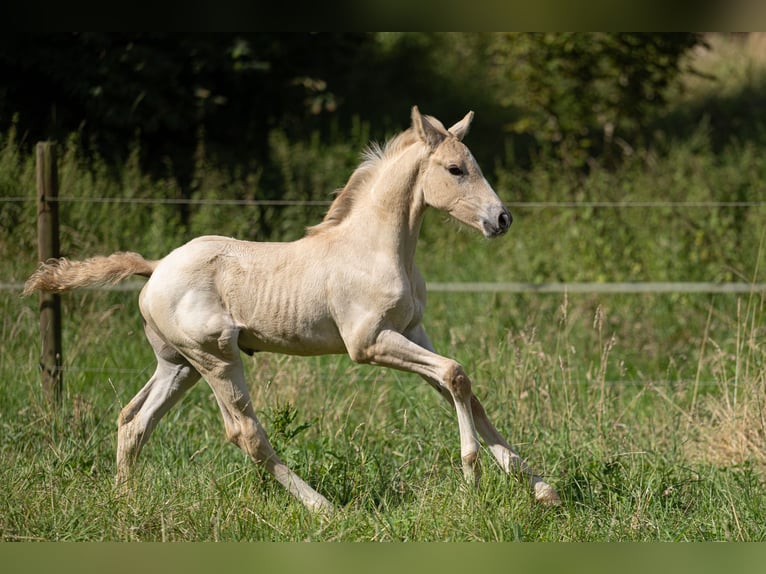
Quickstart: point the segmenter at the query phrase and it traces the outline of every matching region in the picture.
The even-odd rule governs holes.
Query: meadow
[[[162,421],[142,454],[136,488],[126,494],[113,488],[117,414],[154,371],[153,355],[143,336],[135,291],[80,291],[64,295],[64,393],[61,408],[53,411],[40,390],[37,303],[11,288],[0,291],[0,458],[0,539],[7,541],[759,541],[766,539],[766,387],[766,298],[762,289],[743,293],[464,293],[430,292],[425,324],[438,351],[463,363],[494,424],[562,495],[560,507],[539,507],[519,480],[504,475],[487,453],[482,453],[483,479],[477,490],[462,482],[455,414],[416,376],[359,365],[341,356],[302,358],[263,354],[245,362],[255,408],[277,451],[292,468],[338,507],[329,520],[311,515],[266,473],[226,440],[214,396],[202,381]],[[693,282],[763,284],[766,259],[766,123],[750,113],[766,92],[764,64],[752,55],[702,62],[712,71],[727,65],[725,89],[692,76],[666,119],[667,132],[650,147],[632,150],[615,170],[597,166],[576,173],[546,159],[523,171],[503,162],[484,170],[516,218],[508,236],[488,242],[433,211],[424,224],[417,260],[427,280],[542,283]],[[203,202],[181,215],[173,204],[97,202],[100,197],[169,198],[177,192],[175,181],[151,179],[130,161],[117,174],[85,155],[75,139],[61,144],[61,194],[74,199],[61,203],[63,253],[75,258],[129,248],[154,258],[201,233],[229,234],[251,239],[291,239],[322,217],[323,206],[235,206]],[[35,268],[35,202],[9,200],[34,194],[34,164],[10,132],[0,142],[0,251],[1,281],[20,282]],[[288,197],[324,198],[345,181],[368,137],[362,125],[334,141],[291,142],[278,132],[270,139]],[[231,175],[200,159],[196,198],[259,197],[260,174]]]

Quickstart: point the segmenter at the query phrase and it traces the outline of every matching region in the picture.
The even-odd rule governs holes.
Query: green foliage
[[[306,141],[291,141],[283,130],[275,130],[269,134],[270,159],[274,170],[269,175],[271,197],[294,202],[308,201],[318,204],[310,210],[302,206],[282,207],[280,213],[268,209],[263,220],[271,222],[271,236],[281,238],[296,238],[301,236],[306,227],[318,223],[326,210],[326,203],[332,201],[334,192],[342,188],[350,175],[359,163],[362,150],[369,144],[369,126],[356,119],[346,136],[342,138],[337,134],[324,139],[317,131]]]
[[[39,139],[64,140],[71,132],[80,132],[110,164],[124,162],[138,139],[142,165],[151,173],[165,176],[170,168],[188,197],[200,132],[204,133],[209,155],[218,164],[244,170],[254,162],[269,163],[273,129],[284,130],[291,139],[308,138],[314,130],[330,133],[335,125],[350,126],[356,118],[373,119],[377,137],[399,127],[413,103],[439,117],[461,117],[467,109],[480,110],[479,120],[488,131],[486,144],[476,144],[477,156],[492,162],[508,130],[520,136],[519,147],[551,153],[579,167],[589,157],[616,153],[622,145],[634,145],[646,121],[663,110],[666,90],[679,76],[681,57],[702,41],[697,34],[601,33],[597,34],[397,33],[248,33],[206,34],[126,33],[11,34],[0,39],[0,131],[17,121],[29,144]],[[530,153],[519,149],[520,159],[528,160]]]
[[[605,154],[609,157],[620,152],[620,147],[635,146],[643,126],[664,106],[668,89],[677,79],[681,70],[682,56],[702,42],[698,34],[603,33],[558,33],[524,34],[515,33],[495,36],[489,48],[493,63],[490,72],[497,86],[501,104],[516,109],[517,118],[508,126],[513,133],[530,135],[547,151],[575,166],[580,166],[591,156]]]
[[[296,125],[312,115],[318,97],[328,97],[322,83],[343,71],[372,37],[358,33],[328,34],[245,33],[235,34],[89,33],[18,34],[0,38],[0,129],[4,129],[16,114],[23,132],[35,139],[64,139],[70,132],[79,131],[98,145],[99,154],[112,160],[124,160],[136,136],[140,140],[144,165],[163,174],[169,161],[179,178],[186,181],[191,173],[199,129],[205,130],[208,145],[222,162],[244,165],[266,153],[266,136],[273,125]]]
[[[11,128],[4,138],[0,138],[0,202],[0,228],[3,232],[0,236],[0,257],[5,258],[13,257],[19,251],[23,253],[32,252],[36,239],[34,235],[27,233],[24,224],[33,220],[35,209],[34,204],[26,200],[33,189],[34,177],[34,158],[27,154],[23,154],[19,148],[15,128]]]
[[[297,409],[288,402],[282,405],[277,405],[272,414],[266,416],[271,425],[275,442],[278,441],[290,442],[295,438],[311,427],[311,423],[305,423],[295,422],[299,414]]]

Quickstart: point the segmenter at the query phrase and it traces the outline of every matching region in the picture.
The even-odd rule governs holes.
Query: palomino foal
[[[479,434],[504,471],[526,475],[536,499],[550,504],[559,501],[556,492],[526,465],[493,426],[472,390],[471,381],[460,364],[435,352],[422,324],[426,300],[425,283],[413,261],[424,210],[430,206],[444,211],[491,239],[507,232],[512,217],[490,186],[467,147],[461,142],[471,123],[473,112],[447,130],[436,118],[421,115],[416,107],[412,108],[412,126],[382,147],[371,147],[329,209],[323,221],[295,242],[273,243],[246,242],[215,235],[196,238],[155,262],[134,253],[119,253],[78,262],[62,259],[45,262],[27,281],[25,293],[41,290],[56,292],[92,284],[114,282],[134,274],[149,277],[138,299],[146,334],[157,358],[157,369],[149,381],[120,413],[118,426],[117,483],[124,482],[159,419],[202,377],[208,382],[220,408],[228,438],[268,471],[309,509],[331,511],[332,505],[284,464],[273,449],[253,409],[246,382],[240,350],[250,354],[263,351],[303,355],[347,353],[353,361],[418,373],[456,408],[462,464],[467,481],[479,481]]]

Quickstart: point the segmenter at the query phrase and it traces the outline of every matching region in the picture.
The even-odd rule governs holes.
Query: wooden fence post
[[[39,142],[36,146],[36,176],[38,227],[38,259],[43,262],[60,256],[58,206],[58,180],[55,144],[51,142]],[[42,346],[40,363],[43,389],[48,400],[55,406],[60,406],[63,386],[62,367],[61,301],[59,294],[40,293],[40,329]]]

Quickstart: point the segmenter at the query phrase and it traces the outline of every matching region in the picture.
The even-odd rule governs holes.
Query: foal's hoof
[[[548,484],[543,481],[540,481],[534,484],[534,496],[536,501],[547,506],[557,506],[561,504],[561,499],[555,490]]]

